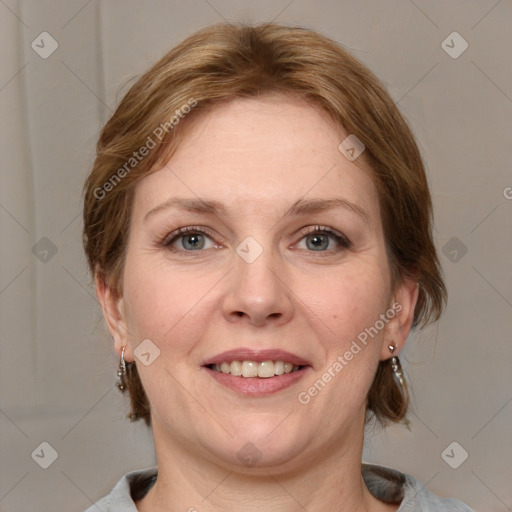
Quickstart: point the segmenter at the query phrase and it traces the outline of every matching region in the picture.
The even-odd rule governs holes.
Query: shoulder
[[[429,490],[413,477],[409,475],[390,468],[368,464],[363,464],[362,471],[362,475],[369,490],[375,497],[387,503],[401,503],[397,512],[413,512],[421,510],[423,512],[475,512],[459,500],[448,498],[442,498],[434,495]]]
[[[417,480],[413,477],[393,469],[375,465],[363,464],[362,475],[369,490],[377,498],[388,503],[401,503],[398,512],[414,512],[420,510],[424,512],[475,512],[459,500],[437,497],[429,491]],[[122,477],[109,494],[90,507],[84,512],[137,512],[134,500],[142,498],[156,480],[157,467],[148,469],[131,472]]]
[[[134,500],[142,498],[153,484],[156,479],[157,473],[157,467],[142,470],[134,471],[123,476],[114,487],[111,492],[86,510],[85,512],[137,512]]]

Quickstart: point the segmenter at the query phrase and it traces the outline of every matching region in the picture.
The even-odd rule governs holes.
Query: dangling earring
[[[391,367],[393,371],[393,376],[398,385],[404,390],[405,386],[402,369],[400,361],[398,356],[393,356],[391,360]],[[395,351],[397,346],[393,345],[389,345],[388,348],[392,355]]]
[[[126,365],[124,357],[125,347],[122,348],[120,363],[119,364],[119,368],[117,372],[118,380],[116,384],[118,388],[123,392],[126,388]]]

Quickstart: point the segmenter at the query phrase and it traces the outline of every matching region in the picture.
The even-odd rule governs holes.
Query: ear
[[[389,346],[393,345],[397,348],[393,355],[397,356],[402,349],[410,332],[414,317],[414,312],[418,297],[419,291],[419,283],[413,280],[403,279],[401,283],[393,295],[391,303],[386,315],[390,319],[386,326],[383,339],[383,344],[381,348],[381,360],[389,359],[392,355]]]
[[[115,350],[118,355],[121,356],[122,348],[126,347],[124,356],[126,361],[133,361],[133,356],[129,342],[123,295],[119,295],[113,290],[112,290],[98,271],[95,276],[96,293],[102,308],[105,320],[109,331],[114,340]]]

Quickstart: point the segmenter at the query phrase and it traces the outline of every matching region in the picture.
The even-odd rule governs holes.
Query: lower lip
[[[270,395],[278,392],[292,385],[302,379],[311,367],[307,366],[295,372],[267,378],[252,377],[248,378],[226,374],[211,369],[207,367],[203,367],[217,382],[245,396],[257,397]]]

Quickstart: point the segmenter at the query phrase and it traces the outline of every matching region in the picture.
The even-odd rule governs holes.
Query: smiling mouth
[[[218,364],[211,364],[206,366],[216,372],[247,378],[260,378],[264,379],[279,376],[286,374],[297,372],[306,367],[304,366],[296,365],[286,362],[278,360],[274,361],[271,360],[258,362],[249,360],[240,361],[224,362]]]

